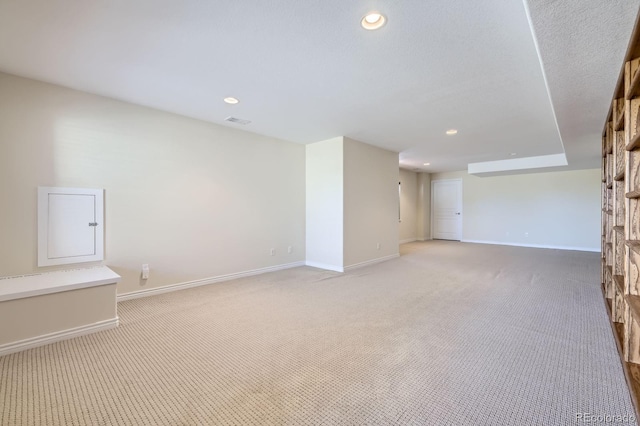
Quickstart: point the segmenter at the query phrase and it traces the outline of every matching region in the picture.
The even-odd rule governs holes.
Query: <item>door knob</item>
[[[456,212],[456,215],[460,215],[461,213],[460,212]]]

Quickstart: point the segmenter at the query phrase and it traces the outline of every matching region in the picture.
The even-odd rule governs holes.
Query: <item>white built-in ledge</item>
[[[116,283],[120,281],[121,277],[106,266],[92,268],[71,270],[57,271],[23,276],[0,278],[0,302],[23,298],[92,287]]]

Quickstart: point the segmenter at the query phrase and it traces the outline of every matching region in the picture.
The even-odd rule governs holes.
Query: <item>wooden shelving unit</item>
[[[602,286],[604,298],[632,399],[639,418],[640,384],[640,70],[640,30],[637,22],[636,24],[602,134],[602,245],[601,268]]]

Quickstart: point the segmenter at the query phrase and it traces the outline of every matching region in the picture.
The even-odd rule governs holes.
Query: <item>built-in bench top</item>
[[[0,278],[0,302],[29,297],[54,293],[116,283],[120,281],[121,277],[106,266],[101,266],[92,268],[58,271],[13,277]]]

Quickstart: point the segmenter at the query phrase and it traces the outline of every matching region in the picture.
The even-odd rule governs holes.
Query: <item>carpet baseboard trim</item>
[[[115,328],[119,326],[119,318],[117,317],[111,319],[105,320],[90,324],[50,333],[14,342],[7,343],[0,346],[0,356],[6,355],[17,352],[65,340]]]
[[[414,238],[410,238],[402,240],[399,241],[399,244],[404,244],[414,242],[420,240],[416,237],[412,237]]]
[[[278,271],[306,265],[304,261],[289,263],[251,270],[211,277],[187,282],[172,284],[160,287],[141,290],[117,295],[117,301],[119,302],[132,299],[151,296],[174,291],[222,282],[245,277],[253,276],[265,273]]]
[[[343,267],[334,265],[326,264],[320,262],[310,261],[306,261],[305,264],[307,266],[313,267],[321,269],[329,270],[337,272],[344,272],[344,268]]]
[[[467,240],[465,239],[460,242],[469,243],[488,244],[497,245],[516,246],[521,247],[540,248],[553,249],[566,250],[577,251],[596,252],[600,252],[602,249],[598,248],[581,247],[565,246],[545,245],[537,244],[533,244],[515,243],[495,241],[477,240]]]
[[[375,264],[379,263],[399,257],[399,253],[394,254],[362,262],[354,264],[344,267],[345,272],[349,271],[366,266]]]

